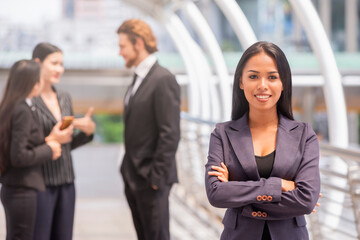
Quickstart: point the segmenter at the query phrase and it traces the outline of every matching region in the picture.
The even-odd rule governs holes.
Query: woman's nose
[[[259,84],[258,85],[258,89],[267,89],[267,82],[266,78],[260,78]]]
[[[61,75],[64,71],[64,67],[60,65],[57,67],[57,70]]]

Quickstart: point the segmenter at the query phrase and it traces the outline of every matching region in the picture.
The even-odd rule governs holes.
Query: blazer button
[[[265,201],[269,198],[265,195],[263,195],[262,198],[263,201]]]
[[[267,217],[267,213],[266,212],[262,212],[262,217],[266,218]]]
[[[253,211],[255,212],[252,212],[252,216],[255,217],[257,217],[257,212]]]
[[[268,196],[267,200],[270,201],[272,201],[273,197],[272,199],[272,196]]]
[[[262,217],[262,212],[260,211],[258,211],[257,214],[258,217]]]
[[[262,196],[258,195],[260,196],[257,196],[257,201],[262,201]]]

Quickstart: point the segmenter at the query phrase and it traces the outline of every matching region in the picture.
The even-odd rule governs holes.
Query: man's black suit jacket
[[[150,187],[154,184],[160,188],[165,185],[170,185],[178,181],[176,167],[175,156],[180,136],[180,87],[176,81],[175,76],[156,62],[142,82],[135,94],[131,97],[129,102],[124,111],[125,135],[125,153],[121,168],[121,172],[126,183],[134,190],[138,190]]]
[[[45,184],[41,166],[44,162],[52,159],[52,150],[45,142],[36,113],[29,107],[25,101],[22,101],[16,105],[12,116],[11,123],[10,159],[10,165],[2,174],[0,180],[2,184],[14,187],[27,187],[42,191],[45,191]]]

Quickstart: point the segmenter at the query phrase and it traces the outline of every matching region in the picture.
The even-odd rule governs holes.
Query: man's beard
[[[127,68],[131,68],[137,61],[139,57],[139,54],[138,49],[137,51],[134,47],[135,55],[132,59],[130,59],[126,62],[126,66]]]

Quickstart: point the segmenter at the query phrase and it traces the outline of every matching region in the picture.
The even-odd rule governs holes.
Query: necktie
[[[133,94],[132,94],[134,86],[135,83],[137,78],[137,74],[135,72],[133,79],[133,80],[126,95],[125,99],[125,103],[126,107],[128,105]]]

